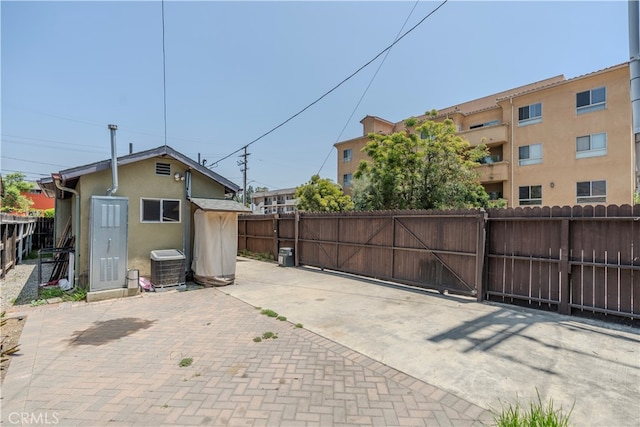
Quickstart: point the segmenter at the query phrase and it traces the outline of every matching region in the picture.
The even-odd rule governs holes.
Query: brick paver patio
[[[223,288],[181,292],[170,292],[92,304],[66,304],[26,310],[27,318],[21,341],[21,355],[14,358],[2,389],[2,419],[4,426],[35,424],[34,420],[62,426],[135,425],[345,426],[349,425],[414,426],[482,425],[492,422],[489,412],[454,395],[414,378],[303,328],[295,328],[296,319],[282,321],[262,315],[260,310],[225,294]],[[253,340],[266,332],[277,333],[277,339]],[[186,358],[194,359],[190,366],[180,368],[179,363]],[[376,331],[371,331],[371,339],[376,340]]]

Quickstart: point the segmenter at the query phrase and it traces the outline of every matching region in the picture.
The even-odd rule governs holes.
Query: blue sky
[[[471,1],[449,1],[392,49],[355,113],[349,118],[381,62],[382,57],[297,118],[249,147],[248,182],[271,189],[294,187],[307,181],[330,156],[319,174],[336,181],[336,154],[333,143],[362,135],[361,119],[368,114],[396,121],[560,74],[570,78],[629,60],[627,2]],[[407,18],[406,31],[442,2],[421,1],[367,2],[361,1],[273,2],[165,1],[165,21],[167,145],[197,160],[198,153],[210,164],[230,154],[292,116],[370,60],[393,41]],[[31,179],[110,157],[109,123],[117,124],[118,155],[127,154],[130,142],[136,152],[164,145],[162,34],[162,5],[159,1],[61,2],[1,1],[1,174],[22,170]],[[242,182],[238,153],[219,163],[213,170],[241,186]]]

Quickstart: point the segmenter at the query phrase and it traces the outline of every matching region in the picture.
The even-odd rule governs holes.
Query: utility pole
[[[635,186],[636,192],[640,193],[640,24],[640,10],[638,0],[628,0],[629,39],[630,66],[630,92],[632,112],[633,128],[635,151]]]
[[[243,172],[243,195],[242,199],[245,206],[248,206],[246,198],[247,184],[248,157],[251,153],[247,153],[247,146],[244,147],[243,155],[238,156],[244,158],[236,163],[241,167],[241,172]]]

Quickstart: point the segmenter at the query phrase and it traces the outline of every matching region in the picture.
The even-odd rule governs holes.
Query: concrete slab
[[[303,323],[305,328],[436,387],[464,398],[480,407],[498,410],[502,402],[515,402],[517,398],[526,405],[539,393],[543,401],[553,400],[554,407],[569,411],[573,406],[572,425],[613,426],[640,426],[640,335],[637,329],[551,313],[494,304],[479,304],[471,299],[418,290],[306,268],[284,268],[274,264],[240,258],[237,265],[236,284],[220,290],[253,305],[274,310],[294,323]]]

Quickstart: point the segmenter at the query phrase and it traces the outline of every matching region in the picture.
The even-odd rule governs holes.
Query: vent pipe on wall
[[[629,0],[628,4],[629,32],[630,72],[630,90],[632,113],[632,118],[635,148],[635,157],[636,191],[640,191],[640,24],[640,10],[638,0]]]
[[[111,139],[111,158],[112,180],[112,187],[107,190],[107,196],[111,196],[117,192],[118,186],[117,156],[116,144],[116,140],[115,135],[117,129],[117,125],[109,124],[108,127],[110,131]]]

